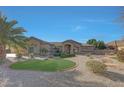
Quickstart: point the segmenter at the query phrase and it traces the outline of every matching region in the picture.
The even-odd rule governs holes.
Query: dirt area
[[[124,86],[124,63],[119,62],[118,60],[114,59],[109,56],[97,55],[98,56],[94,55],[90,56],[91,57],[83,56],[77,55],[79,56],[77,56],[74,58],[68,58],[68,60],[71,60],[77,63],[78,65],[75,70],[81,72],[81,74],[80,75],[76,77],[79,81],[83,81],[94,82],[101,83],[109,87],[115,87]],[[93,60],[92,59],[98,60],[104,62],[107,66],[107,70],[105,74],[103,75],[97,75],[88,70],[86,66],[86,62],[89,60]]]
[[[17,70],[13,70],[9,68],[10,63],[8,63],[8,62],[2,65],[0,65],[0,71],[2,72],[3,76],[0,75],[1,78],[2,76],[4,80],[5,78],[5,82],[3,84],[4,86],[8,87],[120,87],[124,86],[124,63],[119,62],[118,60],[114,59],[109,56],[107,56],[93,55],[89,57],[85,56],[78,55],[78,56],[71,58],[67,58],[67,60],[69,60],[73,61],[77,63],[77,67],[71,70],[62,72],[47,72],[35,71]],[[107,65],[107,70],[105,74],[103,75],[97,75],[88,70],[86,66],[86,62],[92,59],[99,60],[103,62]]]

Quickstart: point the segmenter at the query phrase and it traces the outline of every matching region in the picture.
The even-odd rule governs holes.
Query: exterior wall
[[[86,45],[82,45],[79,43],[78,45],[78,42],[73,41],[69,41],[69,40],[66,42],[67,41],[63,42],[62,43],[60,46],[56,45],[41,41],[36,39],[37,40],[33,39],[29,39],[31,40],[27,41],[28,46],[27,49],[23,49],[21,48],[19,49],[20,53],[24,55],[28,55],[29,54],[29,50],[32,46],[33,50],[33,54],[36,56],[52,56],[59,50],[61,52],[67,52],[67,50],[66,50],[69,45],[70,49],[69,47],[70,51],[70,54],[74,54],[72,53],[79,54],[96,54],[101,55],[105,54],[114,53],[114,50],[99,50],[95,49],[95,48],[94,46]]]
[[[44,42],[37,41],[37,40],[32,39],[28,41],[28,44],[29,46],[27,50],[28,52],[29,48],[29,47],[33,47],[34,51],[33,52],[35,56],[47,56],[52,55],[53,50],[53,46]]]
[[[69,43],[63,43],[62,50],[62,52],[67,52],[67,47],[69,44],[70,48],[70,53],[73,53],[73,44]]]
[[[86,51],[81,52],[82,55],[88,54],[99,55],[104,55],[109,54],[107,55],[111,54],[115,54],[117,52],[114,50],[109,50],[105,49],[107,50],[98,50]]]
[[[95,49],[95,47],[93,46],[82,46],[81,52],[82,51],[87,51],[85,50],[90,51],[91,51]]]
[[[66,45],[70,45],[70,53],[74,54],[73,53],[79,54],[81,50],[81,45],[79,45],[75,43],[65,42],[64,44],[63,42],[62,51],[64,52],[68,51],[66,49]]]
[[[53,51],[53,46],[52,46],[48,44],[43,44],[43,46],[42,44],[40,48],[42,49],[46,49],[47,50],[46,55],[46,56],[51,55],[52,55]],[[41,53],[41,55],[42,55],[42,54]]]
[[[40,43],[36,40],[31,39],[27,42],[28,46],[26,51],[29,52],[29,51],[32,52],[32,50],[35,55],[39,55],[40,51]]]
[[[95,47],[93,46],[82,46],[80,53],[80,54],[93,53],[95,51]]]
[[[6,48],[6,53],[13,53],[18,54],[19,53],[23,55],[27,55],[27,49],[23,48],[18,46],[17,48],[13,47],[10,47],[10,49],[7,45]]]

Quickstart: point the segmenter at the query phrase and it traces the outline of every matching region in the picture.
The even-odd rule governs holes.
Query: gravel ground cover
[[[76,68],[68,71],[60,72],[49,72],[35,71],[17,70],[13,70],[9,68],[10,64],[11,63],[7,63],[0,65],[0,71],[4,74],[1,76],[0,74],[0,78],[7,79],[7,82],[4,83],[4,86],[9,87],[115,87],[124,86],[124,70],[119,68],[121,67],[119,66],[123,67],[124,65],[123,63],[119,63],[116,59],[109,58],[108,56],[93,56],[93,59],[101,60],[106,59],[107,62],[107,59],[110,64],[111,62],[118,65],[118,67],[108,67],[108,68],[107,72],[103,75],[98,75],[94,74],[87,69],[86,65],[85,65],[88,60],[90,60],[90,58],[86,56],[82,56],[78,55],[78,56],[71,58],[67,58],[67,60],[72,60],[70,61],[76,62],[77,66]]]

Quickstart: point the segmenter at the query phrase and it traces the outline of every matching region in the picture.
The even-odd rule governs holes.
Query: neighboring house
[[[124,50],[124,40],[116,40],[118,41],[114,41],[107,43],[107,46],[111,48],[120,50]]]

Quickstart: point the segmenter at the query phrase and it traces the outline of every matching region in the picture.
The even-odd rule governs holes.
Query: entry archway
[[[70,44],[65,44],[64,47],[64,51],[69,54],[71,54],[72,50],[71,52],[72,48],[72,45]]]

